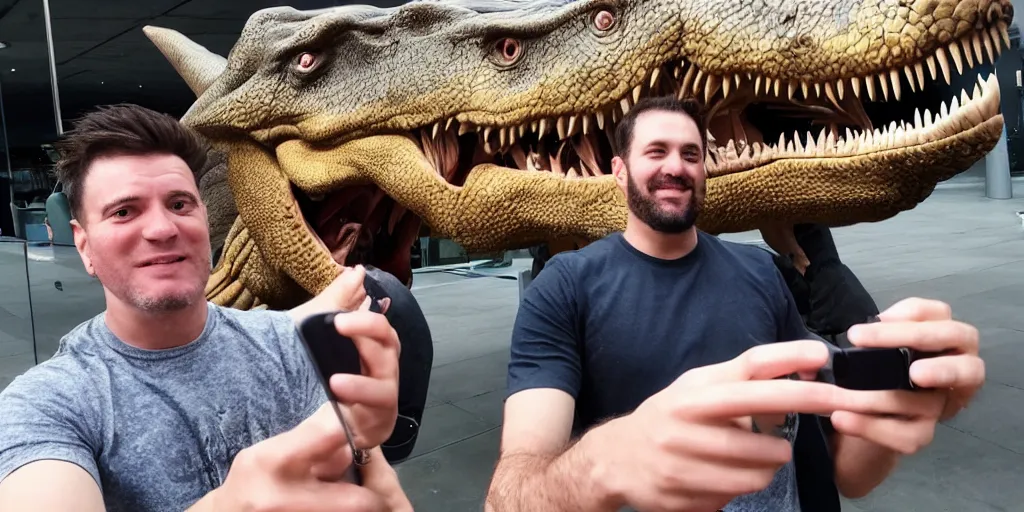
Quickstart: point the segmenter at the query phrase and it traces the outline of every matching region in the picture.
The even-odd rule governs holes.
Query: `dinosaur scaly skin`
[[[712,233],[763,229],[786,244],[794,222],[817,222],[835,226],[882,220],[918,205],[938,183],[966,169],[993,148],[1003,128],[995,77],[973,83],[971,67],[994,59],[1007,41],[1012,8],[1008,0],[781,0],[698,2],[691,0],[599,0],[518,2],[418,1],[390,9],[350,6],[304,12],[278,7],[253,14],[227,60],[171,30],[147,27],[146,32],[199,97],[181,121],[209,138],[227,157],[227,180],[239,214],[207,291],[211,300],[240,307],[264,304],[282,308],[323,289],[346,263],[369,262],[410,282],[409,249],[424,223],[434,236],[451,238],[469,251],[512,249],[565,238],[591,240],[625,227],[626,203],[610,177],[610,131],[639,97],[664,94],[693,95],[705,100],[710,114],[707,193],[699,227]],[[971,84],[953,102],[933,96],[960,75]]]

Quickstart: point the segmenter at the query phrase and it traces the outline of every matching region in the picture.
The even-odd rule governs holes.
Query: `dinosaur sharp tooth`
[[[914,114],[914,125],[915,129],[918,129],[923,127],[923,123],[920,109],[915,109]]]
[[[989,27],[989,37],[994,48],[995,56],[998,57],[1001,53],[1002,49],[1000,32],[997,26],[994,25]]]
[[[954,62],[958,74],[963,74],[963,65],[962,58],[958,44],[956,41],[950,43],[946,49],[946,53],[947,52]],[[947,84],[949,81],[947,77]],[[940,60],[940,64],[942,63]]]
[[[620,100],[620,104],[621,110],[623,115],[627,114],[631,107],[631,104],[628,97],[625,97]]]
[[[711,98],[716,94],[721,87],[722,81],[721,77],[714,75],[708,75],[707,78],[706,85],[704,90],[705,94],[705,99],[706,103],[710,103]]]
[[[972,52],[971,43],[968,36],[967,38],[966,36],[958,41],[963,51],[963,55],[968,65],[968,68],[974,68],[974,58]]]
[[[566,118],[563,116],[557,119],[556,126],[557,132],[560,139],[566,139]]]
[[[483,133],[483,137],[485,141],[489,141],[491,132],[492,131],[492,127],[488,126],[489,127],[485,127]]]
[[[982,32],[980,36],[981,36],[981,41],[985,46],[985,54],[988,55],[988,62],[995,62],[995,51],[992,47],[992,39],[988,37],[988,32]],[[994,43],[997,45],[999,43]],[[991,28],[994,29],[994,27]],[[995,40],[998,41],[998,39]]]
[[[855,76],[851,78],[851,83],[853,91],[855,97],[860,98],[860,93],[861,81],[860,77]]]
[[[926,61],[931,79],[936,81],[937,77],[937,71],[935,55],[930,55],[932,56],[927,57]]]
[[[603,130],[604,128],[605,119],[604,114],[604,113],[600,111],[595,113],[595,115],[597,123],[599,129]]]
[[[919,62],[914,65],[914,70],[918,81],[919,89],[924,90],[926,84],[925,80],[924,69],[924,63]]]
[[[901,98],[901,89],[899,72],[895,69],[891,69],[890,74],[891,84],[895,100],[900,102]]]
[[[916,91],[916,83],[913,70],[909,66],[904,66],[904,73],[906,76],[911,89],[911,91]],[[899,77],[897,72],[896,77],[898,83]]]
[[[547,121],[549,121],[545,118],[546,119],[541,119],[539,122],[538,133],[538,137],[542,137],[545,136],[548,130]]]
[[[642,86],[640,85],[635,86],[632,91],[633,103],[635,103],[639,101],[641,93],[642,93]]]
[[[941,47],[936,50],[935,56],[935,60],[937,60],[942,72],[943,78],[948,86],[950,83],[950,72],[949,63],[944,49]],[[959,70],[959,62],[957,66]]]
[[[794,98],[794,95],[796,91],[797,87],[797,83],[795,82],[789,82],[788,86],[787,95],[788,93],[788,98],[791,102]]]
[[[467,122],[464,122],[459,124],[459,128],[458,133],[459,136],[466,134],[473,130],[473,128],[471,124]]]
[[[841,111],[843,109],[839,106],[839,102],[836,98],[831,85],[831,82],[826,82],[825,89],[826,95],[831,102]]]
[[[836,88],[839,100],[843,100],[845,92],[845,80],[841,79],[836,82]]]
[[[508,134],[508,130],[505,128],[498,128],[499,138],[499,148],[504,148],[509,140]]]
[[[655,86],[657,82],[660,75],[660,69],[659,67],[655,67],[651,74],[650,81],[650,87],[652,90]]]
[[[732,82],[727,74],[724,79],[722,84],[723,94],[723,98],[728,98],[731,88]]]
[[[582,117],[582,131],[584,135],[589,134],[590,130],[591,115],[585,114]]]
[[[875,102],[876,98],[874,80],[873,76],[869,76],[865,78],[865,83],[867,87],[867,92],[870,100]]]
[[[567,135],[571,136],[574,135],[577,124],[577,120],[578,116],[574,115],[568,118],[568,122]]]
[[[1007,25],[1003,22],[998,23],[998,29],[1003,42],[1006,48],[1011,48],[1011,41],[1008,32]]]
[[[525,134],[528,128],[526,124],[525,123],[520,125],[519,125],[517,130],[518,134],[518,135],[521,139]]]
[[[754,82],[754,92],[755,96],[759,95],[760,93],[760,89],[762,78],[762,77],[763,76],[759,75],[755,77]]]
[[[888,100],[889,96],[888,87],[888,82],[889,80],[886,74],[883,73],[878,75],[879,83],[880,83],[885,100]]]
[[[815,96],[817,97],[821,97],[822,92],[822,88],[820,83],[815,83],[814,86],[815,92]]]
[[[432,137],[433,139],[437,139],[441,126],[440,122],[435,122],[432,127]]]
[[[801,81],[801,88],[803,95],[805,99],[810,99],[809,96],[809,86],[807,82],[805,81]]]
[[[454,120],[454,118],[452,117],[446,120],[444,128],[446,132],[447,131],[450,129],[450,128]]]
[[[696,66],[690,66],[687,70],[681,83],[680,94],[684,96],[688,94],[692,91],[693,87],[693,82],[695,78],[699,73]]]
[[[971,37],[971,41],[974,51],[974,53],[977,58],[978,63],[980,64],[984,62],[984,57],[982,51],[982,43],[980,38],[979,33],[975,32]]]

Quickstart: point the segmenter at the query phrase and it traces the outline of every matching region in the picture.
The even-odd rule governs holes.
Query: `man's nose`
[[[147,240],[156,241],[160,241],[175,237],[178,233],[178,228],[172,217],[171,213],[161,209],[154,211],[144,219],[145,225],[143,231],[143,235]]]

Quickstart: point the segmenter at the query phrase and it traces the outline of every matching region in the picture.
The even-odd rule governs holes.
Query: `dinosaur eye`
[[[312,69],[317,64],[317,59],[315,55],[309,52],[305,52],[300,55],[297,60],[297,69],[300,71],[308,71]]]
[[[516,61],[520,57],[522,45],[518,40],[510,38],[503,38],[498,41],[495,48],[501,61],[506,64],[510,64]]]
[[[594,17],[593,22],[596,29],[602,31],[607,31],[615,24],[615,15],[611,12],[607,10],[600,10]]]

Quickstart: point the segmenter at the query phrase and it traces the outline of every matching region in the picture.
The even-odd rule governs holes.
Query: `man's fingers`
[[[292,429],[269,440],[274,440],[278,446],[273,448],[286,457],[289,469],[304,474],[316,462],[322,461],[330,457],[342,448],[348,446],[345,432],[332,404],[328,402],[323,405],[311,416]]]
[[[826,415],[836,411],[847,411],[868,414],[921,416],[938,414],[933,411],[936,402],[921,399],[925,396],[932,396],[925,391],[863,391],[849,390],[825,383],[778,379],[772,380],[726,383],[705,388],[680,397],[675,414],[690,418],[722,419],[758,415],[797,413]],[[942,397],[934,397],[933,400],[940,401]]]
[[[934,419],[911,420],[860,414],[844,411],[840,411],[833,414],[830,419],[833,426],[839,433],[863,439],[883,446],[903,454],[914,454],[933,440],[936,423]]]
[[[372,339],[388,348],[393,349],[397,348],[398,342],[397,334],[385,316],[367,311],[356,311],[335,316],[335,326],[338,333],[353,339],[364,337]]]
[[[937,321],[889,321],[855,325],[848,331],[848,341],[859,347],[892,348],[905,347],[924,352],[935,352],[954,351],[958,353],[977,354],[979,335],[976,328],[968,324],[951,320],[939,320]]]
[[[951,307],[947,303],[940,301],[915,297],[902,300],[894,304],[884,311],[879,314],[879,318],[885,322],[894,321],[917,321],[948,320],[952,319]]]
[[[330,379],[330,388],[340,402],[350,406],[357,404],[374,408],[395,407],[397,400],[397,380],[384,380],[361,376],[337,374]]]
[[[308,486],[290,496],[286,509],[291,511],[302,512],[335,512],[341,510],[348,512],[387,512],[387,507],[383,499],[370,489],[363,488],[353,484],[338,482],[324,482]]]
[[[767,380],[798,373],[815,373],[828,361],[829,351],[822,341],[811,340],[774,343],[753,347],[735,358],[726,362],[699,368],[689,371],[679,380],[687,386],[755,380]]]
[[[910,377],[915,386],[922,388],[940,389],[955,388],[978,388],[984,383],[986,374],[984,361],[980,357],[965,355],[943,356],[915,361],[910,368]]]

